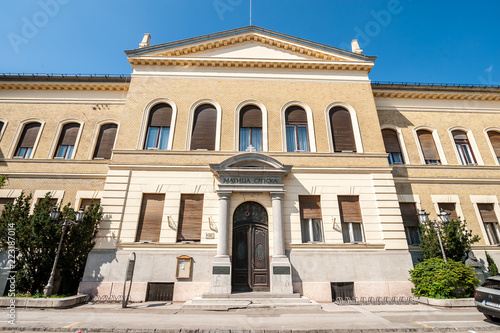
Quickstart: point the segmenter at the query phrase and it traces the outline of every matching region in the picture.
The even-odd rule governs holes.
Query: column
[[[219,213],[218,234],[217,253],[212,263],[212,273],[210,285],[210,294],[231,294],[231,265],[229,253],[229,206],[231,191],[218,191],[219,199]]]
[[[273,223],[273,235],[274,253],[273,257],[285,257],[285,242],[284,238],[283,215],[283,200],[284,192],[270,192],[272,199]]]
[[[274,192],[270,192],[272,200],[273,222],[273,237],[274,251],[271,262],[271,293],[276,294],[292,294],[293,292],[291,269],[291,264],[285,252],[285,244],[283,218],[283,199],[285,191]]]

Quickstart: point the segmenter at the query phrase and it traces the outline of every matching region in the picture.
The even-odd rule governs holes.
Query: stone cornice
[[[132,66],[142,65],[183,66],[208,67],[226,67],[255,68],[286,69],[310,69],[333,70],[353,70],[370,72],[374,63],[338,61],[339,62],[323,61],[291,60],[246,59],[237,59],[229,58],[225,59],[219,58],[175,58],[165,57],[161,58],[155,57],[141,57],[139,58],[130,58],[129,61]]]
[[[82,83],[78,82],[70,83],[48,82],[3,82],[2,83],[0,79],[0,90],[55,90],[78,91],[128,91],[129,87],[129,83],[112,83],[114,84],[106,83]]]
[[[432,92],[424,91],[426,92],[403,91],[380,91],[374,90],[373,94],[375,98],[395,98],[418,99],[429,99],[452,100],[469,100],[492,101],[500,101],[500,93],[493,94],[489,93],[470,93],[448,92]]]

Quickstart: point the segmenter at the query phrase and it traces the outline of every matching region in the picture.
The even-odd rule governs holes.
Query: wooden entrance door
[[[233,217],[233,238],[232,265],[233,269],[232,276],[233,290],[238,291],[269,291],[269,254],[268,237],[267,214],[264,208],[260,204],[253,202],[245,202],[237,208]]]

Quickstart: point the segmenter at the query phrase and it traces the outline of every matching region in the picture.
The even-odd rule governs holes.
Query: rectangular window
[[[9,203],[14,203],[14,198],[0,198],[0,215],[1,213],[5,208],[5,206]]]
[[[299,204],[300,208],[301,220],[302,242],[304,243],[317,242],[323,242],[322,217],[320,198],[320,196],[299,196]]]
[[[456,211],[456,207],[455,203],[438,203],[439,211],[442,209],[447,213],[450,215],[450,220],[458,220],[458,216]]]
[[[400,208],[404,226],[406,236],[408,245],[419,245],[420,243],[419,222],[417,214],[416,207],[415,203],[399,203]]]
[[[338,198],[343,238],[344,243],[357,243],[364,242],[363,232],[362,227],[362,219],[358,196],[339,196]]]
[[[161,226],[163,218],[163,213],[165,194],[143,194],[138,226],[135,242],[158,242],[160,237]]]
[[[84,211],[87,210],[88,206],[92,203],[95,205],[100,204],[100,199],[81,199],[80,204],[77,210],[80,210],[78,209],[83,208]]]
[[[199,242],[201,239],[201,234],[203,211],[203,194],[182,194],[181,197],[179,217],[177,240],[178,242],[185,241],[190,241]]]
[[[240,151],[245,151],[249,146],[253,146],[253,149],[254,147],[256,151],[262,151],[262,129],[260,128],[242,128],[244,127],[240,128]]]
[[[496,245],[500,244],[500,234],[498,224],[498,220],[496,215],[494,211],[494,204],[477,204],[484,226],[490,245]]]
[[[307,129],[307,125],[286,125],[286,129],[287,151],[290,152],[301,151],[308,152],[309,150],[308,136]]]

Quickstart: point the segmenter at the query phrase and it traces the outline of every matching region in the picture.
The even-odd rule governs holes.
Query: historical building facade
[[[372,83],[368,77],[376,58],[363,55],[354,42],[350,52],[255,27],[249,27],[155,46],[151,46],[147,34],[138,49],[125,51],[133,69],[132,76],[50,76],[0,75],[0,174],[8,175],[8,184],[0,190],[1,204],[14,199],[21,191],[32,192],[35,202],[49,191],[60,204],[86,205],[90,200],[99,201],[104,214],[95,248],[90,254],[79,292],[105,295],[122,294],[128,256],[133,251],[137,255],[131,298],[145,301],[151,288],[174,283],[173,300],[182,301],[204,294],[229,294],[238,291],[268,291],[274,294],[299,293],[318,301],[332,301],[332,286],[351,284],[357,297],[410,295],[409,271],[418,257],[419,236],[416,209],[424,208],[434,219],[442,207],[454,218],[466,219],[468,228],[482,238],[473,250],[483,259],[485,249],[500,262],[498,219],[500,215],[500,88],[492,87],[392,84]],[[180,275],[190,261],[189,272]]]

